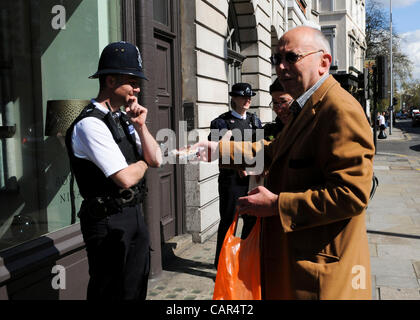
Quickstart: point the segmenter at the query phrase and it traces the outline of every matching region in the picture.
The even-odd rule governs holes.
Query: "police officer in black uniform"
[[[293,102],[293,98],[287,93],[285,91],[283,87],[279,81],[277,77],[276,79],[270,87],[269,90],[272,97],[272,101],[270,105],[272,106],[273,110],[276,114],[276,118],[274,122],[268,123],[264,125],[264,139],[268,141],[272,141],[279,134],[290,119],[291,112],[289,108],[290,104]]]
[[[100,86],[98,97],[92,100],[84,109],[67,131],[66,141],[71,167],[76,179],[83,200],[79,214],[82,233],[87,249],[90,277],[87,294],[87,300],[105,299],[120,300],[142,300],[146,299],[150,259],[149,235],[144,220],[141,204],[146,195],[144,175],[148,167],[160,167],[162,156],[157,143],[148,130],[146,125],[147,109],[138,104],[137,96],[140,92],[139,79],[146,79],[142,70],[142,62],[140,52],[136,46],[125,42],[115,42],[105,47],[100,57],[98,71],[90,78],[99,78]]]
[[[228,93],[231,97],[231,104],[232,110],[221,115],[212,121],[210,126],[211,132],[208,139],[212,141],[218,141],[223,138],[227,131],[232,132],[230,140],[240,141],[255,141],[256,137],[256,129],[262,128],[261,122],[254,113],[246,112],[250,107],[251,101],[251,97],[256,94],[248,83],[237,83],[232,86],[232,91]],[[219,186],[219,201],[220,221],[218,229],[215,263],[217,269],[219,255],[226,233],[234,218],[236,202],[238,198],[247,195],[249,184],[249,176],[244,176],[244,173],[236,170],[219,168],[220,173],[218,178]],[[256,221],[254,217],[244,215],[242,216],[244,224],[241,235],[243,239],[248,235]]]

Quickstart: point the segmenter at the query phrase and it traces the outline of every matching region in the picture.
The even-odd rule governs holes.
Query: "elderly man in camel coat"
[[[262,295],[264,299],[371,299],[370,260],[365,220],[365,211],[368,203],[373,171],[374,144],[371,129],[361,106],[329,73],[331,58],[329,44],[320,31],[309,27],[297,27],[284,34],[279,41],[276,52],[270,59],[285,90],[296,100],[291,107],[295,115],[272,143],[253,144],[252,149],[240,142],[198,143],[206,147],[200,156],[208,161],[229,152],[232,167],[235,152],[243,155],[243,163],[250,163],[250,159],[259,152],[264,152],[264,165],[268,171],[266,187],[259,187],[251,191],[248,196],[238,199],[238,209],[240,213],[262,217],[262,252],[261,263]]]

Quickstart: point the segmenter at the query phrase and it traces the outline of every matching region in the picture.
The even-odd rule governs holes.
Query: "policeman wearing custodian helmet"
[[[87,250],[90,277],[87,294],[88,300],[102,299],[125,300],[140,300],[146,298],[150,259],[149,235],[144,220],[141,204],[146,195],[144,176],[148,167],[159,167],[162,161],[160,149],[156,141],[146,127],[147,110],[137,102],[140,91],[140,79],[146,79],[142,69],[141,55],[137,47],[127,42],[114,42],[105,47],[99,61],[98,70],[91,78],[95,79],[99,78],[100,88],[98,95],[81,113],[68,130],[66,136],[66,144],[71,164],[83,201],[79,214],[82,232]]]

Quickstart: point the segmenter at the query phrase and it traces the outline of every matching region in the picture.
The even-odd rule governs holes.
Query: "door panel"
[[[157,112],[159,117],[158,124],[160,129],[167,128],[175,131],[173,84],[173,71],[172,48],[171,44],[172,40],[168,39],[164,39],[155,36],[155,46],[156,58],[155,62],[156,78],[156,89],[157,96],[156,98],[158,110]],[[159,169],[159,194],[161,198],[160,215],[160,219],[162,234],[162,241],[168,240],[176,235],[176,182],[176,167],[172,164],[166,164]]]

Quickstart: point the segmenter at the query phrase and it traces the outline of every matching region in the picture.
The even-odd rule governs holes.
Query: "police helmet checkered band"
[[[138,59],[139,67],[142,68],[142,60],[140,52],[137,46],[136,45],[136,49],[138,54]]]
[[[237,83],[232,86],[232,91],[228,93],[230,94],[228,95],[234,96],[238,96],[251,97],[256,95],[257,94],[253,91],[252,90],[251,85],[248,83]]]

